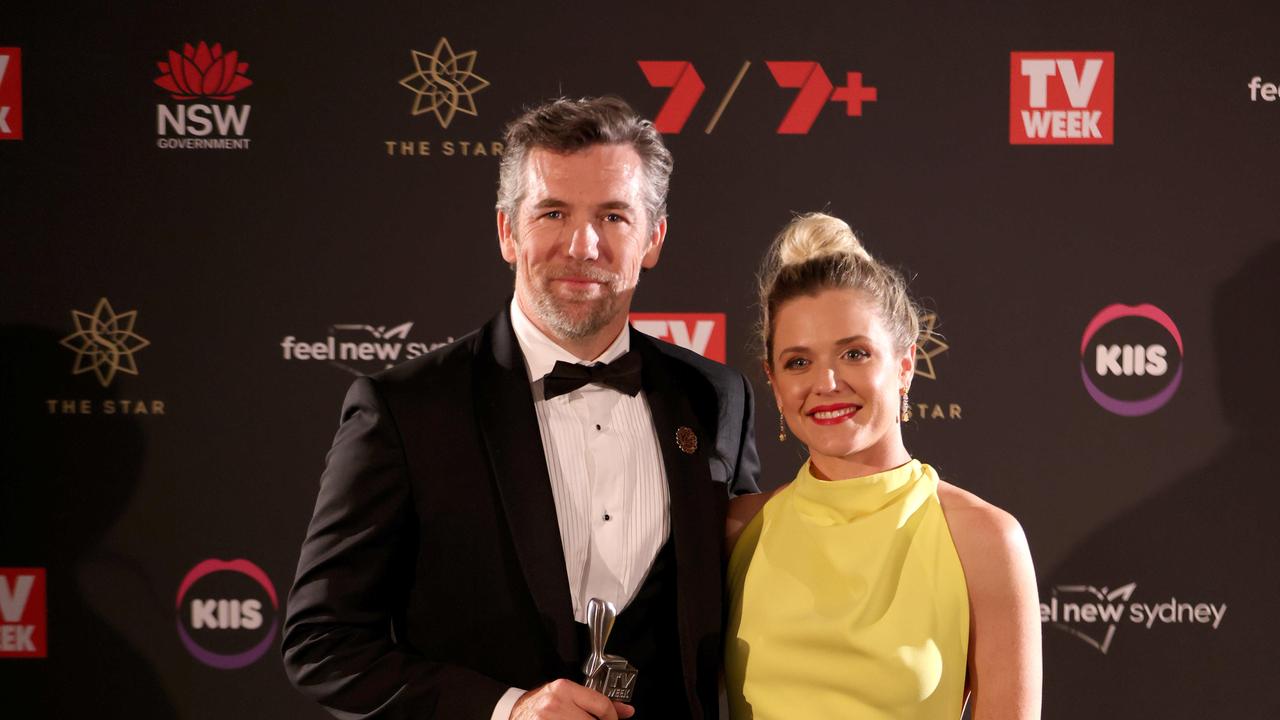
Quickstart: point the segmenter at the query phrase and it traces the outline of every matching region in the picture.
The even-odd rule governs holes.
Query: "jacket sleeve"
[[[729,484],[730,497],[759,492],[758,481],[760,466],[755,440],[754,421],[755,402],[753,388],[745,376],[740,376],[744,391],[742,421],[740,432],[739,450],[734,475]]]
[[[393,618],[404,612],[415,569],[417,515],[413,507],[406,461],[399,433],[372,378],[360,378],[351,386],[344,403],[341,423],[328,456],[313,514],[302,548],[295,581],[287,603],[282,645],[285,670],[294,686],[341,718],[455,718],[487,720],[508,686],[467,668],[427,659],[394,635]]]

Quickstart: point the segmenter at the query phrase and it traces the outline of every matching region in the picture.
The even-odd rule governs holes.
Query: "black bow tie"
[[[557,396],[571,392],[589,384],[604,385],[631,396],[635,396],[641,389],[641,357],[636,351],[630,351],[612,362],[588,366],[557,361],[550,373],[543,377],[544,398],[549,400]]]

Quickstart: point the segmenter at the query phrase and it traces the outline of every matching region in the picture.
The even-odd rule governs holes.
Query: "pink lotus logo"
[[[176,100],[188,100],[204,97],[216,100],[232,100],[236,93],[250,86],[253,82],[244,75],[248,68],[248,63],[239,62],[237,51],[231,51],[224,54],[220,43],[215,43],[211,48],[202,40],[195,48],[189,43],[184,45],[182,55],[172,50],[168,52],[168,61],[156,63],[163,75],[155,80],[155,84],[171,93],[171,97]]]

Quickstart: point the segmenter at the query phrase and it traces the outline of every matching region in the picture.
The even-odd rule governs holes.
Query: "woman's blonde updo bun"
[[[779,234],[774,244],[779,265],[796,265],[825,254],[855,254],[871,261],[871,257],[849,225],[841,219],[821,213],[808,213],[797,217]]]
[[[905,281],[900,273],[874,259],[845,221],[823,213],[808,213],[796,217],[775,237],[759,273],[759,286],[761,315],[760,330],[765,362],[772,365],[773,318],[786,302],[799,296],[813,296],[828,289],[851,289],[864,293],[878,305],[881,319],[893,338],[898,351],[904,351],[916,342],[919,332],[919,310],[909,295]]]

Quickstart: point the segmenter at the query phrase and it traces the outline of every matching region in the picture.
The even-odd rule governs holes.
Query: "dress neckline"
[[[913,459],[904,464],[873,474],[837,480],[821,480],[813,474],[810,461],[804,462],[792,485],[798,511],[824,525],[850,523],[903,501],[908,501],[911,497],[921,493],[930,494],[936,490],[936,476],[917,460]]]

